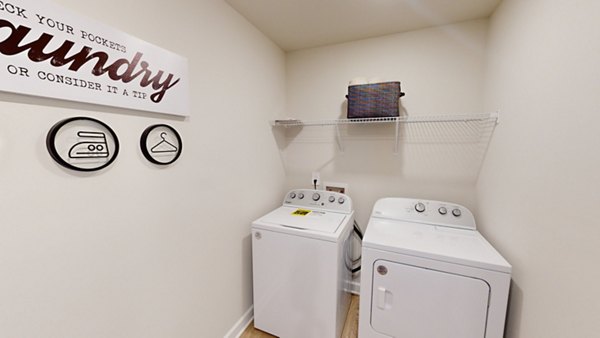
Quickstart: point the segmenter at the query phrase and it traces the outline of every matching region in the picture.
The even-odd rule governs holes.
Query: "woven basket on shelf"
[[[399,98],[405,95],[400,88],[400,82],[386,82],[381,83],[358,85],[352,85],[348,87],[348,95],[346,96],[348,100],[348,107],[347,116],[349,119],[354,118],[384,117],[394,117],[399,116]]]

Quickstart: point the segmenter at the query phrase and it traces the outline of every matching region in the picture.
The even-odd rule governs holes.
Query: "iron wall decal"
[[[115,160],[119,150],[119,142],[117,137],[113,130],[106,124],[98,120],[87,117],[71,117],[58,122],[51,128],[47,135],[46,142],[47,148],[52,158],[58,163],[66,168],[79,171],[94,171],[102,169],[108,166]]]
[[[9,0],[0,2],[0,90],[9,92],[140,110],[183,116],[189,116],[189,80],[187,59],[107,26],[74,14],[46,0]]]
[[[140,147],[142,152],[146,159],[152,163],[159,165],[168,165],[176,161],[182,153],[182,139],[176,130],[169,125],[161,124],[149,126],[143,133],[140,139]]]

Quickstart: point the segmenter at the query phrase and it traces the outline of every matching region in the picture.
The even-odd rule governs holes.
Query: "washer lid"
[[[452,228],[418,223],[371,218],[363,240],[363,247],[395,252],[399,253],[469,266],[508,273],[511,273],[511,266],[485,239],[478,231]]]
[[[259,221],[276,225],[305,230],[309,230],[327,233],[335,233],[340,225],[348,215],[333,212],[323,211],[293,207],[287,207],[283,206],[262,217]]]

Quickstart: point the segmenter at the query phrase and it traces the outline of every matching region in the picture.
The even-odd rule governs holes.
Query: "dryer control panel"
[[[288,192],[284,198],[283,205],[286,206],[293,206],[324,210],[345,213],[352,213],[352,201],[349,196],[344,194],[335,192],[309,189],[295,189]]]
[[[422,200],[406,198],[384,198],[377,201],[374,207],[371,217],[382,218],[442,226],[475,230],[476,228],[474,217],[470,210],[463,206],[458,204],[447,202],[428,200]]]

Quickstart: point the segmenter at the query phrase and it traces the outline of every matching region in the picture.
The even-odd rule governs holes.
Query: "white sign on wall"
[[[61,99],[184,116],[189,116],[189,83],[187,59],[107,26],[69,12],[46,0],[1,0],[0,5],[0,91]]]

